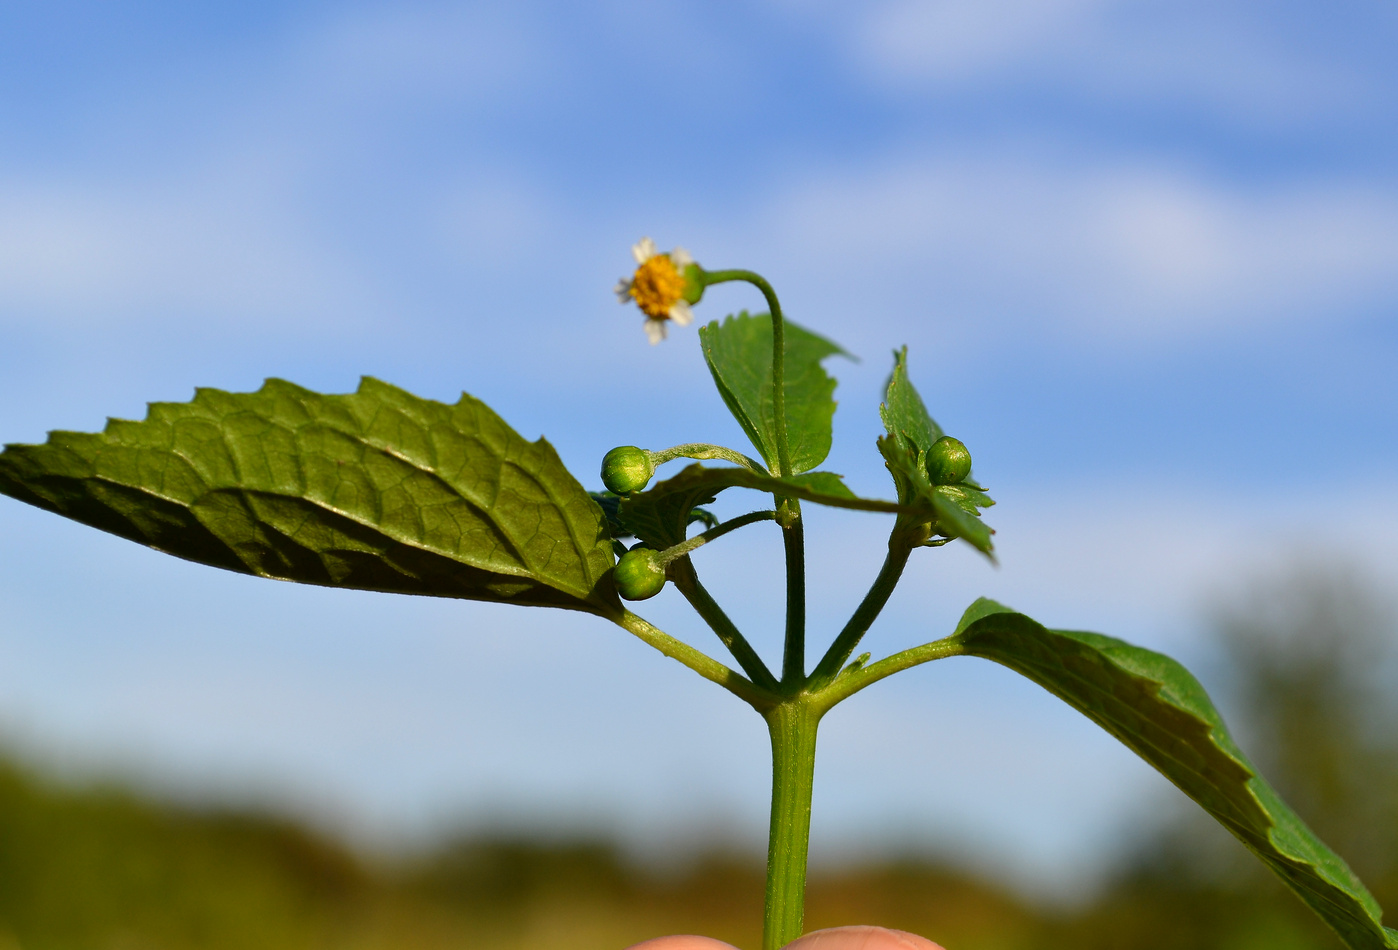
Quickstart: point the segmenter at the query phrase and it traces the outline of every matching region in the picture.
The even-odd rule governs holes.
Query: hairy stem
[[[670,569],[673,581],[684,597],[712,629],[755,685],[775,693],[779,687],[778,682],[766,665],[726,614],[700,582],[691,560],[687,556],[674,561]]]
[[[773,784],[764,913],[763,950],[776,950],[802,935],[817,730],[821,712],[803,698],[794,698],[775,706],[766,713],[773,750]]]
[[[737,517],[718,525],[661,552],[656,562],[663,566],[676,559],[687,555],[697,548],[730,532],[744,526],[762,521],[776,520],[777,512],[772,509],[753,512]]]
[[[663,450],[648,452],[652,463],[657,466],[677,458],[686,458],[698,460],[723,460],[735,463],[752,471],[767,474],[767,468],[754,459],[736,451],[722,446],[704,443],[688,443]]]
[[[776,704],[777,698],[770,692],[756,685],[738,673],[693,647],[665,633],[628,609],[616,621],[619,625],[666,656],[679,662],[705,678],[722,686],[763,713]]]
[[[888,676],[920,664],[964,653],[962,642],[953,636],[905,650],[867,666],[838,675],[832,683],[812,695],[823,712],[866,687]]]

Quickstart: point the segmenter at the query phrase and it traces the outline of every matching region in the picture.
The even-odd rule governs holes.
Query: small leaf
[[[880,407],[880,416],[888,432],[904,447],[911,445],[921,453],[919,460],[920,464],[932,443],[945,434],[929,414],[920,396],[910,382],[907,372],[907,347],[894,351],[895,365],[887,383],[884,403]]]
[[[741,487],[787,496],[830,506],[860,510],[897,513],[906,509],[894,502],[857,498],[843,483],[838,475],[823,472],[783,479],[736,467],[709,468],[697,463],[686,467],[675,477],[659,482],[646,491],[632,494],[621,499],[617,515],[624,527],[651,546],[664,549],[685,540],[690,511],[697,505],[710,503],[726,488]]]
[[[894,480],[900,502],[913,511],[921,511],[924,516],[920,519],[932,534],[951,539],[962,538],[993,560],[992,530],[979,518],[979,508],[994,506],[994,501],[980,489],[965,485],[933,486],[919,460],[926,453],[920,453],[914,444],[891,435],[877,439],[877,445]],[[915,513],[899,516],[912,523],[920,521]]]
[[[771,471],[777,471],[775,411],[773,405],[772,364],[773,348],[771,318],[768,314],[753,315],[743,312],[700,328],[699,336],[706,361],[724,401]],[[837,355],[850,356],[839,345],[786,320],[784,324],[785,356],[784,366],[788,448],[793,474],[809,471],[822,463],[829,454],[832,440],[832,420],[836,405],[833,396],[836,383],[820,365],[824,359]]]
[[[613,558],[603,512],[569,473],[547,441],[527,442],[484,404],[465,394],[454,406],[422,399],[367,377],[354,395],[323,395],[274,379],[254,393],[234,394],[204,388],[187,404],[155,403],[144,422],[111,420],[102,434],[54,432],[44,445],[10,445],[0,455],[0,492],[179,557],[243,573],[320,585],[570,608],[612,617],[621,609],[609,579]]]
[[[931,533],[946,538],[962,538],[993,560],[992,530],[981,521],[979,511],[995,503],[975,482],[965,480],[955,485],[933,485],[927,474],[927,455],[934,442],[943,437],[943,431],[931,417],[907,375],[907,347],[894,352],[895,364],[886,386],[886,396],[879,413],[889,435],[879,439],[877,445],[893,478],[900,502],[929,511]]]
[[[1259,857],[1353,949],[1398,948],[1398,931],[1382,926],[1380,906],[1339,856],[1322,843],[1256,772],[1235,743],[1201,685],[1188,671],[1169,657],[1099,634],[1049,629],[995,602],[983,599],[970,606],[954,635],[966,653],[990,659],[1025,675],[1092,719],[1142,757],[1205,809]]]

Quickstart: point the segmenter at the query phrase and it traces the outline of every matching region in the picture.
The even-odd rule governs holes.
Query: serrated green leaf
[[[933,485],[927,476],[926,461],[928,450],[944,433],[927,411],[907,372],[907,350],[906,346],[894,352],[895,363],[887,383],[884,401],[880,407],[880,415],[888,434],[878,440],[877,445],[893,478],[900,503],[931,510],[931,532],[944,538],[962,538],[993,560],[992,530],[981,521],[979,510],[995,503],[976,483],[967,481],[954,485]]]
[[[894,351],[895,364],[885,388],[885,399],[880,408],[880,416],[889,434],[904,447],[912,446],[920,453],[919,462],[932,444],[945,433],[930,416],[921,397],[911,383],[907,371],[907,347]]]
[[[721,491],[736,486],[793,497],[819,504],[850,509],[895,513],[907,510],[894,502],[859,498],[852,493],[834,473],[815,473],[784,479],[736,467],[709,468],[697,463],[688,466],[672,478],[659,482],[646,491],[632,494],[621,499],[618,506],[618,518],[625,527],[647,544],[660,549],[671,547],[685,539],[689,513],[695,505],[711,503]]]
[[[1339,856],[1323,844],[1260,776],[1239,749],[1201,685],[1187,670],[1171,658],[1104,635],[1050,629],[1001,605],[982,599],[967,610],[954,636],[966,654],[987,658],[1021,673],[1076,708],[1128,746],[1198,803],[1260,858],[1352,948],[1366,950],[1398,947],[1398,931],[1382,926],[1380,906]]]
[[[112,420],[101,434],[54,432],[44,445],[10,445],[0,455],[0,492],[179,557],[243,573],[319,585],[572,608],[612,617],[621,610],[609,578],[613,557],[603,513],[544,440],[528,443],[483,403],[465,394],[454,406],[426,400],[367,377],[354,395],[323,395],[274,379],[254,393],[236,394],[202,388],[190,404],[155,403],[144,422]]]
[[[937,533],[945,538],[965,540],[984,554],[993,558],[992,530],[975,513],[968,513],[963,506],[943,493],[941,489],[946,486],[938,486],[932,490],[931,498],[936,515],[935,525]]]
[[[699,334],[705,358],[723,400],[769,468],[775,472],[777,466],[775,413],[773,404],[772,365],[773,348],[771,318],[768,314],[753,315],[743,312],[700,328]],[[829,454],[832,441],[832,420],[836,405],[832,396],[837,382],[822,368],[822,361],[834,355],[850,356],[840,346],[787,320],[784,325],[785,353],[784,363],[788,450],[793,473],[807,472],[821,464]]]

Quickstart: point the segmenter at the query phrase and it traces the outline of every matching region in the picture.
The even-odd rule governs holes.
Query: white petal
[[[614,292],[622,304],[628,304],[632,302],[630,292],[632,285],[632,281],[623,277],[614,288]]]
[[[638,265],[643,264],[658,253],[657,248],[653,240],[649,237],[643,237],[639,242],[632,247],[632,253]]]
[[[657,344],[666,338],[667,333],[666,328],[666,320],[647,319],[644,324],[644,329],[651,345]]]
[[[676,247],[668,255],[673,264],[681,271],[687,266],[694,263],[694,260],[688,251],[681,247]]]
[[[668,314],[671,319],[677,324],[681,326],[687,326],[692,322],[693,316],[692,310],[690,304],[684,300],[680,300],[670,307]]]

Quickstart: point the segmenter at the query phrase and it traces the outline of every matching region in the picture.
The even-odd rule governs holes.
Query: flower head
[[[683,326],[692,322],[691,303],[696,302],[703,288],[694,278],[699,269],[687,251],[678,247],[667,254],[659,253],[654,242],[646,236],[631,248],[638,266],[631,277],[621,279],[614,290],[622,304],[635,303],[646,316],[644,328],[651,343],[655,344],[666,338],[667,320]]]

